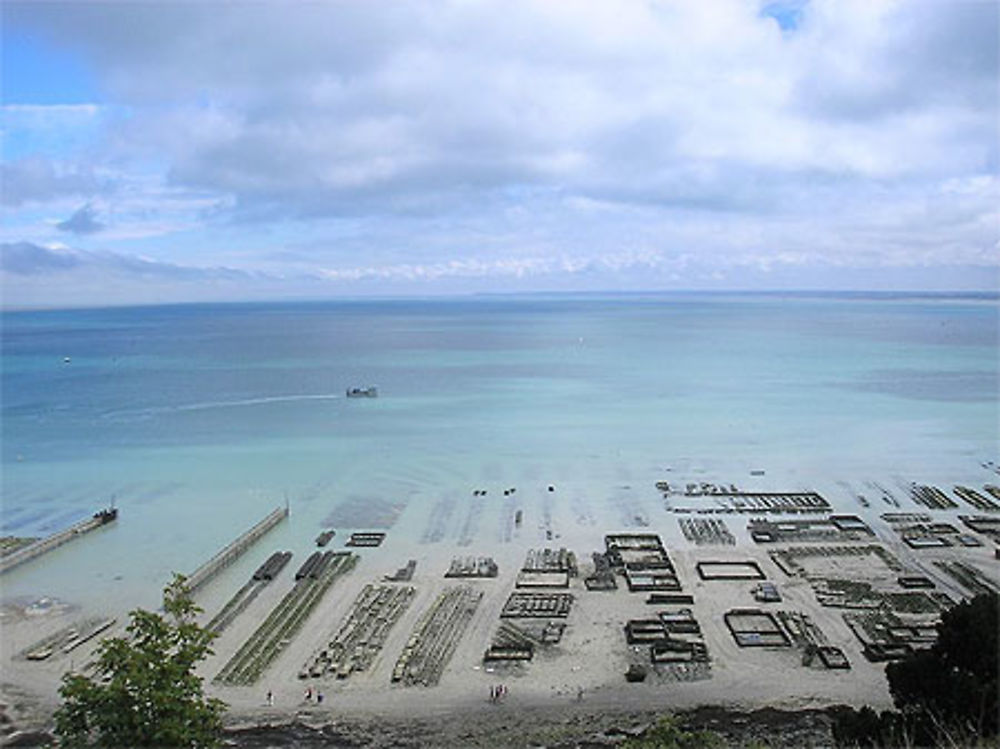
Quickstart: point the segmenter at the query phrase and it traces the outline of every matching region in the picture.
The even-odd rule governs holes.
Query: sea
[[[566,518],[619,518],[622,527],[664,517],[656,484],[713,481],[788,490],[823,487],[845,504],[873,480],[904,497],[908,481],[998,483],[998,300],[995,295],[670,293],[664,294],[507,295],[456,298],[214,304],[4,312],[2,316],[2,535],[43,537],[114,503],[118,521],[0,577],[0,597],[9,602],[50,597],[77,605],[124,609],[155,604],[172,571],[189,572],[277,506],[289,506],[290,518],[268,536],[269,549],[336,527],[338,545],[350,529],[383,529],[416,547],[441,543],[474,550],[511,540],[484,519],[510,509],[514,488],[527,509],[549,512],[553,501],[563,502]],[[378,398],[346,398],[347,388],[377,385]]]

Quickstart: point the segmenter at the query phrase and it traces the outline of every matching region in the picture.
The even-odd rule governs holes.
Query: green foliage
[[[629,739],[620,745],[625,749],[714,749],[723,747],[724,743],[719,735],[709,731],[686,731],[674,716],[664,716],[651,728],[640,737]]]
[[[912,742],[900,713],[888,710],[879,713],[867,705],[858,710],[847,707],[838,708],[833,714],[832,732],[836,746],[859,747],[902,747],[911,746]]]
[[[995,593],[980,595],[945,612],[938,627],[939,638],[931,649],[915,653],[908,658],[887,666],[886,674],[897,711],[886,711],[880,714],[868,707],[859,710],[845,709],[835,713],[833,730],[836,743],[841,746],[875,747],[879,746],[996,745],[1000,707],[998,703],[998,607],[1000,603]]]
[[[56,713],[56,734],[65,747],[218,747],[225,704],[218,699],[204,697],[201,678],[194,674],[195,666],[212,652],[210,645],[216,634],[197,625],[194,620],[200,611],[189,595],[184,576],[177,574],[164,591],[164,610],[167,616],[139,609],[132,612],[127,637],[105,639],[98,648],[91,676],[75,673],[65,674],[60,691],[64,703]]]
[[[997,683],[998,655],[998,597],[989,593],[957,605],[943,614],[938,639],[933,647],[901,662],[889,664],[886,671],[895,705],[905,714],[912,713],[922,715],[931,723],[949,724],[967,734],[990,737],[997,733],[998,696]]]

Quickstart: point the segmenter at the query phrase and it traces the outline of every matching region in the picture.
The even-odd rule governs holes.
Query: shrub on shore
[[[104,639],[98,648],[91,676],[78,673],[65,674],[60,688],[63,704],[55,713],[55,732],[62,746],[79,747],[97,746],[120,747],[214,747],[219,744],[225,703],[204,696],[201,678],[194,673],[195,666],[212,652],[210,645],[216,634],[196,624],[194,618],[200,611],[191,598],[182,575],[177,575],[164,591],[164,610],[167,616],[139,609],[132,611],[126,637]]]
[[[642,736],[628,739],[621,745],[622,749],[721,749],[724,745],[722,738],[713,732],[704,730],[696,731],[690,731],[683,728],[680,722],[676,717],[668,715],[660,718],[656,724],[645,732]]]
[[[879,713],[868,707],[857,710],[846,708],[837,712],[833,725],[834,737],[838,745],[865,747],[898,746],[998,746],[998,695],[998,608],[1000,601],[996,593],[987,593],[958,604],[943,614],[938,629],[938,640],[930,649],[918,652],[901,661],[887,665],[886,674],[896,710]]]

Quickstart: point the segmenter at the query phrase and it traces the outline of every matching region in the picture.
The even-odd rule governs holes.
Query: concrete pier
[[[93,517],[77,523],[66,529],[51,535],[0,559],[0,574],[3,574],[31,560],[87,533],[114,521],[117,517],[117,509],[110,508],[95,513]]]
[[[192,593],[214,577],[219,572],[238,558],[245,552],[259,539],[289,515],[287,506],[277,508],[256,524],[224,548],[189,576],[187,586]]]

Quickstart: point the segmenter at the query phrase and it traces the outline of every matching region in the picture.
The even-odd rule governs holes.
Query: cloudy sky
[[[1000,260],[998,0],[599,0],[215,2],[4,2],[2,6],[2,291],[6,306],[481,292],[688,289],[997,289]]]

